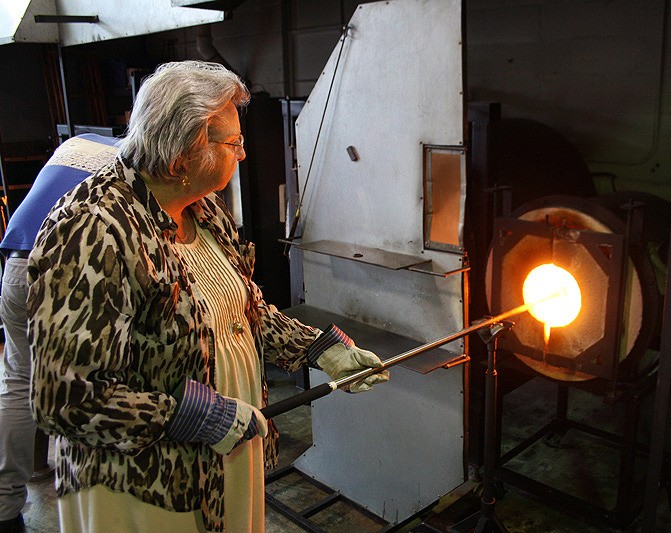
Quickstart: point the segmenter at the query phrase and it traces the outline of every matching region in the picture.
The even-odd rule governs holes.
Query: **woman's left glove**
[[[369,368],[379,368],[384,365],[379,358],[372,352],[358,348],[346,334],[332,323],[314,342],[308,350],[308,358],[313,366],[322,370],[335,380],[343,378]],[[382,383],[389,380],[389,372],[384,370],[379,373],[373,374],[348,386],[345,390],[354,393],[370,390],[374,384]]]
[[[245,440],[249,440],[258,435],[265,437],[268,431],[267,421],[259,409],[241,400],[220,395],[211,388],[186,377],[184,381],[173,395],[179,400],[178,409],[167,425],[167,436],[175,441],[198,442],[207,442],[220,454],[228,454]]]

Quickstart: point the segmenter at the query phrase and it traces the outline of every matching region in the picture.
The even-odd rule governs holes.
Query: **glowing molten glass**
[[[527,277],[523,285],[523,296],[525,304],[530,305],[529,311],[532,316],[544,324],[545,342],[549,340],[551,327],[562,327],[571,323],[577,316],[581,307],[581,293],[578,284],[573,276],[568,271],[553,264],[544,264],[533,269]]]

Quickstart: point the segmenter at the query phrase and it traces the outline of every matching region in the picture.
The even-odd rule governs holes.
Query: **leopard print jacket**
[[[34,368],[30,403],[39,427],[57,436],[56,488],[59,496],[98,484],[131,494],[146,502],[174,511],[202,510],[206,529],[223,532],[224,459],[207,445],[171,441],[165,437],[165,426],[175,412],[176,401],[170,394],[185,375],[209,385],[214,377],[214,320],[174,246],[176,224],[160,207],[140,176],[118,159],[89,178],[60,200],[43,224],[29,260],[29,332]],[[253,279],[254,245],[240,241],[227,208],[215,193],[190,206],[200,225],[210,230],[247,286],[249,297],[245,316],[254,335],[262,367],[265,360],[293,372],[306,362],[306,350],[320,331],[290,319],[265,302]],[[278,433],[272,422],[265,444],[267,466],[276,466]],[[267,405],[267,384],[264,376],[260,385]]]

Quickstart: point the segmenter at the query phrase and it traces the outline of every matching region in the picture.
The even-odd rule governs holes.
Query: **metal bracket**
[[[281,239],[280,242],[288,243],[300,249],[383,267],[394,270],[405,270],[442,277],[465,272],[471,270],[469,266],[447,272],[436,272],[432,270],[432,261],[416,256],[383,250],[381,249],[327,240],[322,240],[305,243],[297,243],[293,240],[287,240]]]
[[[68,15],[35,15],[34,19],[36,23],[99,23],[99,15],[84,16]]]

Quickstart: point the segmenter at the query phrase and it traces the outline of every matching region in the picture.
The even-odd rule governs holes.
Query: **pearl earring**
[[[190,185],[190,181],[188,177],[186,175],[182,178],[181,183],[183,187],[187,187]]]

